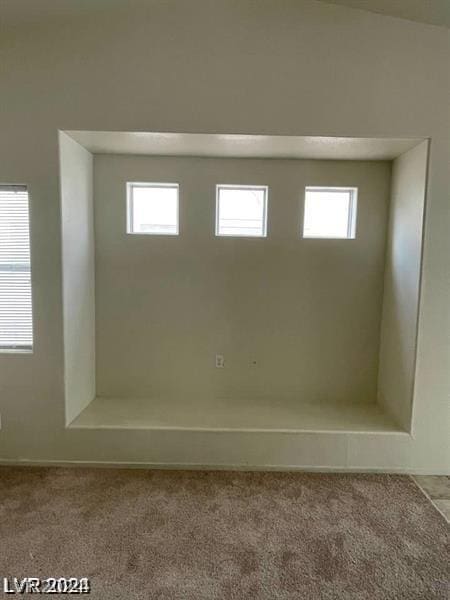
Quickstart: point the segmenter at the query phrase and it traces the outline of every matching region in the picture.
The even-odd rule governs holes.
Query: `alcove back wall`
[[[296,398],[300,401],[342,400],[373,402],[376,396],[385,248],[391,167],[389,162],[192,158],[95,155],[94,164],[95,241],[96,245],[96,341],[97,395],[116,397],[169,397],[212,396]],[[305,185],[355,186],[359,188],[356,240],[322,240],[302,239],[299,233]],[[180,184],[180,236],[126,235],[126,181],[173,182]],[[268,184],[268,237],[259,239],[215,237],[215,184]],[[215,354],[225,355],[225,369],[215,369]]]

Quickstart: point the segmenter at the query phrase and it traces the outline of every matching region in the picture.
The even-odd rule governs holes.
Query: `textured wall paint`
[[[425,191],[428,142],[423,143],[393,161],[392,182],[392,190],[386,258],[381,338],[379,378],[379,402],[389,409],[403,428],[409,429],[412,409],[412,401],[416,348],[417,316],[418,309]]]
[[[371,11],[399,18],[409,19],[415,21],[432,24],[444,27],[450,27],[450,3],[446,0],[429,0],[424,2],[423,0],[320,0],[326,2],[338,4],[358,9]]]
[[[132,1],[105,13],[1,29],[0,181],[28,183],[30,189],[33,296],[35,344],[33,356],[0,356],[0,410],[1,414],[0,457],[7,459],[117,461],[144,462],[377,468],[440,472],[449,471],[450,371],[450,284],[449,261],[450,117],[448,109],[449,85],[449,34],[447,30],[308,0],[262,1],[156,0],[138,10]],[[59,192],[58,177],[58,129],[132,130],[347,136],[432,137],[413,425],[414,436],[303,434],[297,436],[163,432],[77,431],[64,428],[63,339]]]
[[[89,152],[62,132],[60,138],[60,162],[62,249],[63,283],[63,309],[66,417],[69,423],[95,396],[95,313],[94,242],[93,177],[93,157]]]
[[[390,162],[372,162],[123,157],[95,155],[96,296],[97,300],[97,393],[101,396],[124,397],[185,396],[294,398],[299,401],[335,401],[374,402],[376,394],[385,246],[390,180]],[[306,185],[358,186],[357,236],[355,240],[308,240],[300,238],[304,191]],[[127,236],[125,232],[126,181],[177,182],[180,186],[180,236]],[[215,237],[215,187],[217,183],[268,185],[268,237],[259,239]],[[225,355],[225,369],[215,369],[215,354]]]

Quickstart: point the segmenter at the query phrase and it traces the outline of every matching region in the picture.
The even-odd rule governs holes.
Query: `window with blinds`
[[[32,324],[32,305],[29,230],[29,200],[26,186],[10,185],[0,185],[0,351],[31,351],[33,343]]]

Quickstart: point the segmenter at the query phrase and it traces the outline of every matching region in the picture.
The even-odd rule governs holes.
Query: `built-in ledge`
[[[161,398],[143,399],[97,397],[69,424],[68,428],[111,429],[151,429],[217,431],[318,432],[405,433],[384,410],[376,404],[362,403],[309,403],[294,401],[279,401],[272,398],[262,399],[221,399],[201,400],[188,397],[176,399]]]

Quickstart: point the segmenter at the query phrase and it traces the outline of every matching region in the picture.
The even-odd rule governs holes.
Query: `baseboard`
[[[117,461],[89,461],[67,460],[43,460],[19,459],[0,459],[0,466],[60,467],[143,469],[168,470],[191,470],[214,471],[250,471],[307,472],[340,473],[375,473],[417,475],[450,475],[450,471],[441,471],[430,469],[376,467],[350,467],[303,465],[261,465],[239,464],[210,464],[188,463],[167,463]]]

